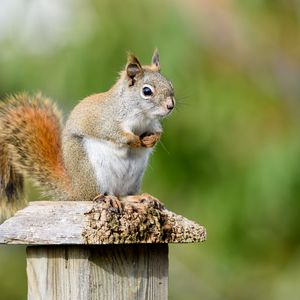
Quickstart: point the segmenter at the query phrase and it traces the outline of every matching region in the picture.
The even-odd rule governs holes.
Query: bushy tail
[[[61,149],[61,120],[60,113],[55,106],[50,100],[38,95],[31,97],[26,94],[22,94],[10,97],[5,101],[0,103],[0,212],[0,217],[7,217],[25,202],[23,192],[23,186],[24,176],[28,176],[37,185],[48,190],[48,194],[62,197],[68,186],[68,180],[63,163]]]

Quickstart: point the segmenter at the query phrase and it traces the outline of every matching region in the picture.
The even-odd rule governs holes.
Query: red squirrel
[[[26,176],[55,200],[92,200],[99,195],[112,195],[120,198],[139,193],[141,182],[151,151],[160,138],[162,132],[161,119],[169,115],[175,106],[174,90],[172,84],[160,72],[159,54],[156,49],[153,55],[151,64],[142,66],[137,58],[129,53],[125,69],[120,73],[120,77],[110,90],[87,97],[77,104],[70,114],[64,127],[62,120],[61,113],[53,102],[39,94],[32,96],[24,93],[12,96],[0,103],[0,206],[2,215],[7,215],[19,205],[24,198],[23,194],[24,176]]]

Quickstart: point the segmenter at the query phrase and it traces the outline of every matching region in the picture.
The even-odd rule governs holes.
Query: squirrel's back
[[[24,202],[23,189],[23,180],[24,175],[29,177],[38,186],[42,186],[48,188],[52,195],[59,196],[63,196],[61,191],[65,191],[68,184],[68,180],[63,163],[61,149],[61,114],[53,103],[39,94],[31,97],[26,94],[21,94],[9,97],[5,101],[0,103],[0,209],[0,215],[7,216],[14,210]]]

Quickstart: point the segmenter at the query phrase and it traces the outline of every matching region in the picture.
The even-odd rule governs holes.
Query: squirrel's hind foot
[[[146,209],[150,207],[161,210],[164,208],[164,204],[159,200],[151,195],[147,193],[142,193],[144,194],[137,195],[133,195],[121,197],[122,202],[130,202],[134,205],[139,205],[141,209]]]
[[[93,202],[102,202],[106,203],[109,207],[117,211],[118,212],[122,213],[123,209],[122,203],[121,202],[119,198],[115,196],[109,195],[98,194],[93,200]]]
[[[160,210],[164,209],[164,205],[161,201],[147,193],[145,193],[138,195],[132,195],[119,197],[111,195],[106,195],[100,194],[96,196],[93,200],[94,202],[103,203],[107,205],[108,209],[112,209],[116,212],[123,213],[124,210],[128,210],[141,211],[145,212],[150,208],[152,208]]]

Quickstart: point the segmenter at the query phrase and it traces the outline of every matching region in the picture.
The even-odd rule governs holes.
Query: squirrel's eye
[[[145,96],[149,96],[153,94],[152,90],[148,87],[144,87],[143,89],[143,93]]]
[[[153,95],[153,90],[154,90],[152,86],[148,85],[144,85],[142,89],[142,94],[143,98],[148,98]]]

